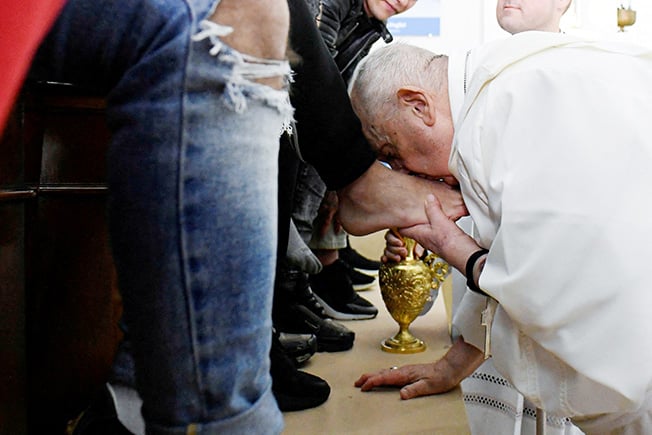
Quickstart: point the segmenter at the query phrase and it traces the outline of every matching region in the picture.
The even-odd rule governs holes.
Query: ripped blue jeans
[[[277,237],[277,164],[279,135],[292,114],[286,89],[277,90],[254,81],[258,77],[290,77],[287,62],[252,59],[219,42],[226,29],[204,21],[218,5],[219,0],[70,0],[40,48],[30,73],[30,79],[69,82],[103,91],[107,98],[107,119],[112,135],[108,156],[109,214],[111,242],[124,305],[124,315],[135,357],[137,389],[143,401],[142,411],[149,434],[244,434],[281,433],[283,420],[270,389],[269,354],[271,339],[271,306]]]

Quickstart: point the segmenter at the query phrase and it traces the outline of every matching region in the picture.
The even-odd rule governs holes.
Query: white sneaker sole
[[[379,272],[378,269],[372,269],[374,270],[354,267],[354,269],[358,271],[359,272],[364,273],[364,274],[377,277]]]
[[[376,282],[375,279],[373,282],[365,284],[354,284],[352,285],[354,290],[356,291],[360,291],[369,290],[373,287]]]

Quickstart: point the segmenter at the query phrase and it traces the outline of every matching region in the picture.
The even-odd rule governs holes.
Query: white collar
[[[466,89],[465,88],[465,81],[469,79],[467,76],[466,66],[468,54],[468,50],[459,49],[454,51],[449,54],[448,63],[448,89],[452,119],[454,125],[457,123],[464,99]]]

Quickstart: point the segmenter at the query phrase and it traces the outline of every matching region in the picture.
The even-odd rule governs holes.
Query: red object
[[[40,42],[52,25],[65,1],[61,0],[2,0],[0,10],[0,133],[3,131],[7,118],[22,84],[34,54]]]

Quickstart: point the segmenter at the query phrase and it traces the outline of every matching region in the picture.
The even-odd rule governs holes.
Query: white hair
[[[391,116],[393,111],[396,91],[400,88],[406,86],[413,86],[437,92],[445,81],[441,80],[447,69],[447,56],[436,54],[426,49],[403,43],[393,43],[373,51],[360,62],[355,70],[349,85],[349,91],[355,111],[359,116],[374,120],[379,115]]]

